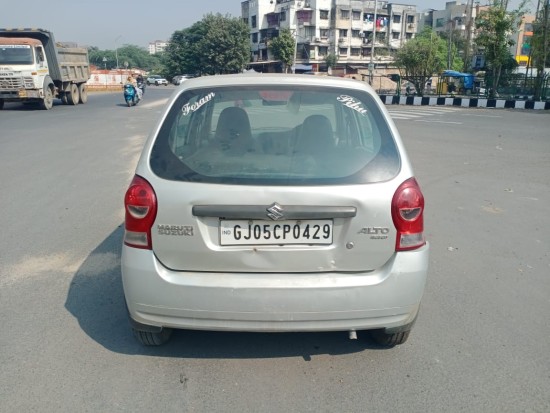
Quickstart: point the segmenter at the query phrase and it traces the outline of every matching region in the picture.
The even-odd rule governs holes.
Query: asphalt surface
[[[178,412],[550,412],[550,217],[550,112],[453,108],[389,107],[402,134],[426,200],[426,234],[431,244],[430,273],[420,316],[407,344],[382,351],[367,340],[348,340],[346,333],[290,334],[252,334],[179,331],[164,348],[144,348],[135,341],[127,324],[119,271],[123,213],[123,197],[144,142],[173,87],[149,87],[139,106],[127,109],[121,93],[91,94],[88,104],[71,107],[57,104],[50,112],[8,103],[0,115],[0,306],[0,411],[5,412],[147,411]]]

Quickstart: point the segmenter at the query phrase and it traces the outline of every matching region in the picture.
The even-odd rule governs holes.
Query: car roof
[[[191,78],[185,82],[186,88],[198,88],[217,87],[241,85],[243,86],[266,85],[300,85],[317,86],[332,87],[353,88],[373,92],[368,83],[345,78],[326,76],[305,76],[298,74],[282,74],[245,73],[239,74],[204,76],[197,78]]]

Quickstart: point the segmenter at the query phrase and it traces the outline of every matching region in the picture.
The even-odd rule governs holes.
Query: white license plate
[[[332,243],[333,233],[333,224],[332,220],[289,220],[273,222],[262,220],[220,220],[220,245],[276,245],[299,244],[319,244],[328,245]]]

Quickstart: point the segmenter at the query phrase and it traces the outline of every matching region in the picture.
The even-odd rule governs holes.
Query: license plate
[[[220,220],[220,227],[219,232],[221,245],[266,245],[317,244],[328,245],[332,244],[333,232],[333,224],[332,220],[289,220],[273,222],[261,220]]]

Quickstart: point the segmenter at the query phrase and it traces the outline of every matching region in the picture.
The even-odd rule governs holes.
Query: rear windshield
[[[400,160],[393,138],[386,122],[371,96],[365,92],[347,89],[308,87],[271,87],[228,87],[185,91],[178,97],[164,121],[153,147],[150,162],[153,171],[162,178],[181,181],[249,185],[328,185],[381,182],[392,178],[399,172]]]

